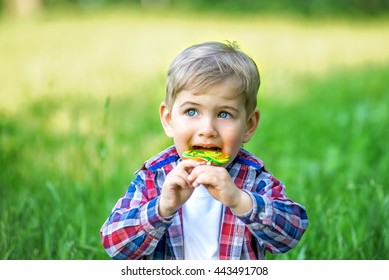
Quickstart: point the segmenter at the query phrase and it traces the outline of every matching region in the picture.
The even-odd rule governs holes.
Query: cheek
[[[223,139],[224,147],[233,155],[239,151],[243,144],[243,141],[244,131],[241,126],[237,127],[234,127],[234,129],[226,129],[224,130]]]
[[[183,138],[190,137],[190,136],[193,132],[193,125],[191,125],[186,121],[184,121],[181,119],[173,122],[172,123],[173,133],[175,137],[179,138]]]
[[[231,139],[230,141],[235,141],[239,142],[243,137],[245,130],[245,125],[241,123],[235,123],[229,127],[225,127],[222,131],[223,134],[224,132],[225,137]]]
[[[236,148],[241,146],[243,141],[243,135],[242,131],[238,130],[233,130],[229,131],[225,131],[223,139],[223,142],[227,145],[232,149]]]

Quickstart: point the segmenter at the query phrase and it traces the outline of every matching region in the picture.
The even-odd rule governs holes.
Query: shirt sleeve
[[[100,232],[103,246],[110,257],[114,259],[140,259],[145,256],[152,254],[167,228],[171,225],[172,221],[171,217],[165,219],[160,216],[158,212],[158,206],[159,196],[149,198],[142,176],[138,174],[125,193],[118,201],[114,207],[112,212],[101,228]]]
[[[295,247],[299,242],[301,238],[308,226],[308,219],[305,208],[301,205],[287,198],[285,194],[285,186],[266,171],[262,171],[255,181],[255,185],[251,191],[244,190],[251,196],[253,203],[253,209],[244,215],[237,215],[239,219],[244,222],[262,247],[273,254],[284,253]]]

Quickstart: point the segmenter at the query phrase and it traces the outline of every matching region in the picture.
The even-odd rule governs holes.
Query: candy
[[[205,162],[209,165],[221,165],[227,163],[229,160],[229,155],[215,150],[207,149],[197,149],[195,150],[188,150],[183,153],[182,158],[185,159],[193,159],[201,162]]]

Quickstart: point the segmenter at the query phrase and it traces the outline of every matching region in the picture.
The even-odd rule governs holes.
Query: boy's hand
[[[222,167],[205,165],[201,165],[195,167],[188,177],[188,180],[192,183],[193,187],[198,187],[201,183],[205,186],[210,194],[224,205],[232,209],[235,213],[239,214],[243,214],[249,211],[253,206],[251,197],[245,192],[239,189],[235,184],[226,169]]]
[[[188,176],[195,167],[199,165],[198,161],[192,160],[183,160],[167,175],[164,183],[162,189],[158,210],[161,217],[167,217],[171,215],[179,209],[189,198],[193,192],[194,188],[191,181],[188,180]]]

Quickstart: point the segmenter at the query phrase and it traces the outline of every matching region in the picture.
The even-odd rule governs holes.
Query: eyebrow
[[[190,101],[187,101],[179,105],[179,109],[180,108],[187,106],[200,106],[200,104]]]
[[[229,106],[224,106],[220,107],[220,110],[224,110],[222,109],[226,110],[230,110],[234,111],[239,114],[240,112],[237,108]]]

